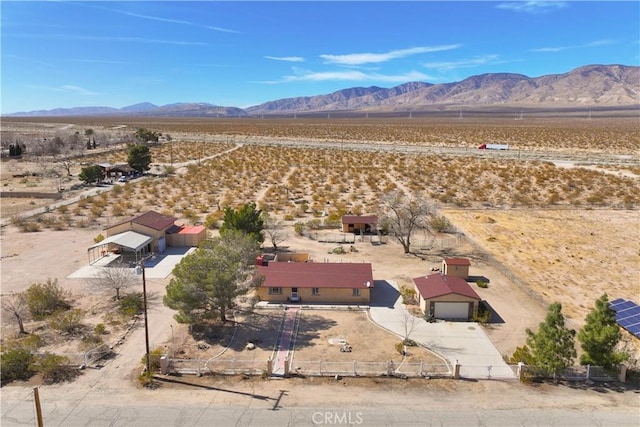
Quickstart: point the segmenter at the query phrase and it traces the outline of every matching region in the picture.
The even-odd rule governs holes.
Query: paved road
[[[474,322],[444,322],[428,323],[422,319],[415,318],[409,314],[402,302],[397,285],[386,281],[377,281],[371,293],[370,316],[373,321],[403,338],[409,330],[409,337],[425,347],[446,358],[450,364],[455,365],[457,361],[461,366],[460,377],[477,379],[496,378],[515,379],[515,375],[511,368],[505,364],[500,354],[479,325]]]
[[[403,393],[396,404],[365,401],[357,404],[307,403],[300,405],[289,403],[296,390],[290,390],[250,393],[222,389],[178,391],[171,393],[142,390],[135,396],[115,390],[107,393],[103,390],[72,390],[62,393],[56,388],[40,389],[44,422],[46,426],[261,426],[359,425],[364,426],[421,426],[430,425],[453,426],[542,426],[637,426],[640,420],[636,408],[630,407],[605,408],[581,407],[558,407],[550,402],[549,407],[541,411],[535,398],[531,408],[524,402],[518,407],[506,407],[497,402],[494,408],[463,403],[457,400],[455,395],[446,397]],[[32,393],[23,388],[5,387],[2,391],[2,426],[34,426],[35,420]],[[234,403],[228,402],[231,396]]]

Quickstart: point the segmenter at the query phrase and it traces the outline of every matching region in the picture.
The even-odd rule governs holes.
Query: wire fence
[[[428,364],[423,362],[389,361],[359,361],[289,360],[284,376],[332,377],[336,375],[346,377],[378,377],[383,376],[409,378],[443,378],[512,381],[530,379],[551,379],[573,381],[585,381],[604,382],[623,381],[620,368],[611,370],[598,366],[573,366],[564,369],[556,375],[551,374],[533,366],[521,365],[455,365],[451,367],[446,364]],[[272,366],[270,361],[231,359],[217,359],[208,361],[203,359],[174,359],[169,359],[164,374],[201,375],[237,375],[272,376]]]
[[[70,366],[78,366],[76,367],[84,366],[86,367],[94,365],[98,361],[112,353],[111,347],[107,344],[101,344],[101,345],[85,352],[55,353],[31,352],[32,355],[37,358],[43,358],[54,353],[55,356],[61,356],[67,359],[65,365]]]

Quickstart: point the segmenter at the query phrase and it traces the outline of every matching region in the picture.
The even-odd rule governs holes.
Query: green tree
[[[3,384],[16,380],[25,380],[33,376],[34,372],[31,366],[33,360],[33,356],[29,350],[19,347],[15,347],[1,353],[0,356],[0,379]]]
[[[551,304],[548,309],[544,322],[540,323],[537,334],[529,329],[526,330],[527,338],[527,345],[531,351],[531,355],[535,366],[550,374],[556,375],[563,369],[572,365],[576,354],[574,339],[576,332],[565,327],[565,320],[562,312],[562,308],[561,304],[556,302]]]
[[[87,166],[82,168],[79,175],[79,179],[87,184],[91,184],[96,183],[103,179],[103,171],[99,166],[95,165],[90,165],[92,166]]]
[[[79,375],[80,371],[73,366],[72,366],[68,357],[49,353],[45,353],[44,355],[34,359],[31,365],[31,369],[41,373],[44,384],[51,384],[71,380]]]
[[[154,131],[144,128],[140,128],[136,130],[135,136],[136,138],[146,143],[147,142],[158,142],[160,134]]]
[[[245,294],[253,283],[252,275],[255,258],[258,253],[259,245],[252,237],[239,232],[230,231],[210,240],[204,241],[196,251],[182,259],[173,270],[174,277],[166,288],[166,294],[163,299],[164,304],[178,312],[174,317],[180,323],[194,324],[211,319],[226,321],[226,311],[234,306],[236,297]]]
[[[588,364],[610,368],[626,359],[626,354],[615,351],[617,345],[621,338],[620,330],[615,319],[615,311],[610,307],[607,294],[605,293],[595,302],[595,306],[586,318],[586,325],[578,332],[578,339],[584,352],[580,358],[580,363],[584,365]]]
[[[26,290],[25,299],[31,315],[36,320],[41,320],[59,310],[68,310],[71,306],[67,301],[68,293],[61,288],[58,284],[57,279],[53,279],[49,278],[45,283],[37,283],[33,284]]]
[[[264,223],[261,209],[257,211],[255,203],[246,203],[237,210],[227,207],[224,210],[223,224],[220,229],[221,233],[231,230],[236,230],[250,236],[260,243],[264,242],[264,237],[262,234]]]
[[[151,158],[151,154],[148,146],[141,144],[135,144],[129,148],[127,161],[129,165],[134,169],[140,173],[144,173],[146,171],[150,169]]]

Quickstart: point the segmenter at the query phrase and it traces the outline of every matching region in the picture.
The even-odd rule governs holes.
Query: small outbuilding
[[[166,237],[167,245],[175,247],[197,247],[207,237],[206,232],[206,227],[202,226],[180,226],[176,228],[172,228],[167,231]]]
[[[477,314],[479,304],[481,299],[478,295],[465,280],[459,277],[437,273],[427,276],[422,276],[413,279],[421,310],[427,315],[436,319],[455,320],[468,320]]]
[[[378,222],[378,217],[373,215],[364,216],[356,215],[346,215],[342,217],[342,226],[343,232],[355,233],[358,234],[369,234],[376,231]]]
[[[465,258],[444,258],[442,262],[442,268],[441,270],[444,275],[459,277],[463,279],[467,280],[469,276],[470,261]]]

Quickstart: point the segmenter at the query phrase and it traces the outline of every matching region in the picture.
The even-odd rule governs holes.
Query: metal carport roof
[[[153,238],[143,234],[131,231],[127,231],[107,238],[90,247],[89,250],[112,243],[131,249],[136,252],[137,252],[151,242],[152,242]]]

